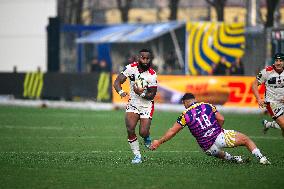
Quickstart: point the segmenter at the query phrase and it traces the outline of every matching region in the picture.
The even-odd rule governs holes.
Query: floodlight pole
[[[180,46],[179,46],[177,38],[175,33],[174,30],[172,30],[170,31],[171,37],[172,39],[174,44],[175,50],[178,60],[179,64],[180,64],[181,68],[184,68],[184,62],[181,52]]]

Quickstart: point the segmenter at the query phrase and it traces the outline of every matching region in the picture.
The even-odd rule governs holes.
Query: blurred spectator
[[[170,52],[166,54],[165,59],[164,69],[165,73],[167,73],[171,74],[176,68],[176,61],[177,59],[174,51],[170,51]]]
[[[99,63],[99,66],[100,72],[109,72],[109,70],[108,65],[106,60],[102,59]]]
[[[225,57],[223,55],[220,60],[213,70],[213,75],[229,75],[230,71],[226,64],[226,60],[227,61]]]
[[[99,62],[97,58],[93,58],[90,67],[91,65],[91,70],[90,68],[91,72],[100,72],[100,67]]]
[[[244,75],[244,69],[243,64],[241,58],[236,58],[235,62],[233,63],[230,69],[230,75]]]
[[[108,66],[108,65],[107,61],[103,59],[99,61],[97,58],[93,58],[93,59],[90,66],[91,66],[91,72],[109,72],[110,70]]]

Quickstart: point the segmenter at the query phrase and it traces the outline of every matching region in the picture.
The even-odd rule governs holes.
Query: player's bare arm
[[[218,122],[221,127],[224,125],[224,117],[221,113],[217,112],[216,111],[215,116]]]
[[[117,77],[115,81],[114,82],[113,86],[118,94],[122,97],[124,97],[128,95],[125,91],[123,91],[121,86],[127,79],[127,78],[124,74],[120,73]]]
[[[176,122],[175,122],[173,126],[165,133],[163,137],[162,137],[158,140],[154,140],[151,145],[150,149],[152,150],[156,150],[161,144],[169,140],[175,136],[181,129],[182,131],[182,128],[180,124]]]
[[[255,96],[257,101],[259,105],[259,107],[264,108],[265,106],[264,100],[262,99],[261,99],[258,89],[259,84],[257,80],[258,79],[255,79],[252,84],[252,91],[254,95]]]

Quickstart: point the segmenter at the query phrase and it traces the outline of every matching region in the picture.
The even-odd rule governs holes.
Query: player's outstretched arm
[[[153,141],[150,147],[151,150],[155,150],[163,143],[169,140],[175,136],[181,129],[182,131],[182,129],[181,125],[176,122],[160,139],[156,140]]]
[[[120,73],[115,80],[113,86],[117,93],[122,97],[124,97],[128,95],[127,93],[123,91],[121,85],[125,82],[127,78],[124,74]]]

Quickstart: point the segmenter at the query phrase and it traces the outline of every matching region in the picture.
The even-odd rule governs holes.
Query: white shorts
[[[127,104],[126,108],[126,112],[132,112],[140,115],[140,118],[145,118],[152,119],[152,118],[154,111],[154,102],[152,102],[150,106],[141,105],[130,103]]]
[[[223,129],[223,132],[220,133],[216,139],[213,145],[205,152],[207,155],[211,155],[214,156],[218,155],[221,150],[222,152],[222,148],[231,148],[235,146],[235,143],[236,131],[232,130],[227,130]]]
[[[282,103],[268,102],[266,104],[266,108],[269,113],[274,120],[275,120],[279,117],[283,115],[284,115],[284,105]]]

